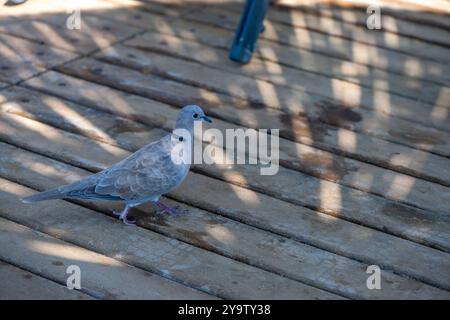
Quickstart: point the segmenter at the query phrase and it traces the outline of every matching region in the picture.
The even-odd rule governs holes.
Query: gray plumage
[[[190,163],[177,163],[172,160],[172,151],[176,148],[180,149],[180,144],[192,143],[193,135],[194,121],[211,121],[204,113],[202,109],[194,104],[183,108],[178,115],[174,132],[159,140],[145,146],[125,159],[102,171],[85,178],[77,182],[33,195],[21,200],[26,203],[53,199],[70,198],[105,200],[117,200],[126,202],[126,206],[120,217],[127,225],[134,222],[127,219],[128,209],[148,201],[153,202],[169,213],[175,213],[176,209],[168,207],[159,201],[160,196],[176,188],[185,178],[190,168]]]

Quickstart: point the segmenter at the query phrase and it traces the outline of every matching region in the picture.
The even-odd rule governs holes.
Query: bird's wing
[[[56,189],[59,193],[65,197],[79,198],[86,199],[92,199],[115,200],[121,200],[120,197],[104,194],[98,194],[95,190],[97,184],[103,172],[90,176],[84,179],[69,185],[60,187]]]
[[[134,154],[106,170],[96,184],[95,189],[95,193],[101,196],[119,197],[124,200],[135,200],[156,195],[160,195],[171,189],[179,183],[181,174],[180,167],[174,164],[171,159],[171,145],[170,136],[167,136],[162,139],[143,148]]]
[[[92,199],[115,200],[121,200],[121,198],[109,195],[103,195],[95,193],[95,187],[100,175],[103,173],[101,172],[96,174],[92,175],[74,183],[62,186],[42,192],[23,198],[22,201],[26,203],[30,203],[38,201],[48,200],[52,199],[71,198]]]

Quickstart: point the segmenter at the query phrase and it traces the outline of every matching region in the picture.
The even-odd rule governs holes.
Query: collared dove
[[[131,207],[150,201],[159,206],[163,211],[173,214],[181,213],[180,208],[172,208],[159,201],[160,197],[178,187],[186,177],[190,168],[190,160],[193,140],[194,122],[199,121],[211,122],[200,107],[195,105],[189,105],[182,108],[178,115],[173,133],[165,136],[159,140],[145,146],[123,160],[100,172],[87,177],[77,182],[33,195],[22,199],[23,203],[29,203],[53,199],[70,198],[125,201],[125,207],[123,211],[118,213],[114,212],[125,224],[134,224],[135,220],[126,218]],[[173,155],[182,150],[189,150],[188,161],[175,161]]]

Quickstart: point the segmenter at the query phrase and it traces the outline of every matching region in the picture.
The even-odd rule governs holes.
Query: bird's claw
[[[129,219],[125,216],[126,217],[119,217],[119,218],[124,224],[129,225],[134,225],[136,224],[136,220],[134,219]]]
[[[136,220],[134,219],[128,219],[128,210],[125,210],[121,212],[113,211],[113,215],[117,216],[124,224],[129,225],[134,225],[136,224]]]
[[[122,212],[118,212],[115,210],[111,212],[113,213],[112,214],[115,216],[119,216],[123,213]]]

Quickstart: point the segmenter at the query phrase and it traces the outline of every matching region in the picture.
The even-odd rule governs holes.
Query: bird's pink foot
[[[181,207],[180,206],[170,207],[159,201],[155,202],[155,204],[159,206],[160,210],[157,211],[157,214],[161,214],[166,213],[173,216],[185,215],[186,214],[189,212],[188,210]]]
[[[135,219],[128,219],[128,215],[130,207],[126,206],[122,212],[113,211],[113,214],[119,217],[119,221],[120,219],[124,224],[129,225],[133,225],[137,222],[136,221]]]

